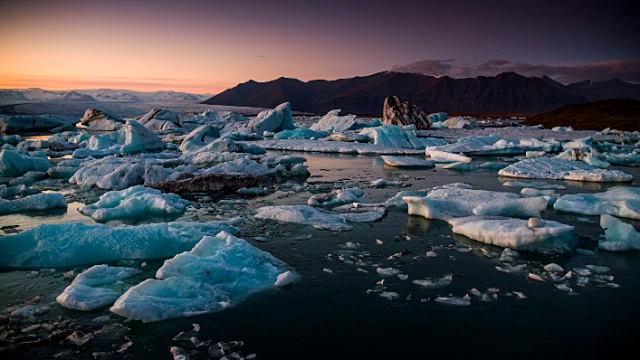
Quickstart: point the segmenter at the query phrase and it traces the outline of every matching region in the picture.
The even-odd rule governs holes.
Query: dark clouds
[[[462,63],[452,59],[444,60],[424,60],[406,65],[393,67],[392,71],[413,72],[436,76],[449,76],[455,78],[464,78],[482,76],[494,76],[503,72],[514,72],[529,77],[541,77],[545,75],[565,84],[587,80],[601,81],[615,78],[640,84],[640,60],[615,60],[572,65],[531,64],[522,62],[513,62],[502,59],[496,59],[477,64]]]

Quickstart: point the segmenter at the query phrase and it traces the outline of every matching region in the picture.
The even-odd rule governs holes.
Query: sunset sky
[[[640,33],[637,10],[628,1],[376,1],[270,1],[266,0],[204,1],[148,1],[0,0],[0,88],[38,87],[56,89],[122,88],[136,90],[171,90],[201,93],[216,93],[250,79],[265,81],[284,76],[303,80],[343,78],[374,73],[409,64],[419,64],[421,71],[437,75],[482,75],[487,62],[502,58],[499,69],[518,70],[528,66],[530,77],[542,72],[559,72],[554,76],[571,81],[586,77],[610,76],[632,81],[640,81],[640,48],[636,34]]]

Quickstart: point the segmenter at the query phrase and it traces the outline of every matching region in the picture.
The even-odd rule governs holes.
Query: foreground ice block
[[[0,199],[0,215],[28,211],[49,210],[59,208],[67,208],[67,203],[63,195],[56,193],[43,193],[41,194],[36,194],[13,200],[8,200]]]
[[[44,158],[38,157],[32,157],[28,155],[22,155],[13,150],[3,149],[0,153],[0,176],[5,176],[9,177],[20,176],[30,171],[46,172],[52,166],[45,156]]]
[[[432,189],[426,196],[408,196],[402,198],[408,205],[408,215],[419,215],[429,219],[446,220],[474,215],[495,215],[521,217],[538,217],[541,211],[547,207],[548,199],[544,197],[521,198],[518,194],[511,193],[459,188]]]
[[[627,218],[640,219],[640,188],[620,186],[616,186],[608,189],[606,192],[594,194],[572,194],[564,195],[557,199],[554,208],[557,210],[588,215],[597,215],[608,214]]]
[[[124,190],[118,191],[113,191],[103,194],[98,202],[79,208],[78,211],[85,215],[92,217],[96,221],[103,222],[115,219],[127,219],[143,217],[147,215],[160,216],[179,216],[183,214],[190,202],[181,198],[175,194],[164,194],[159,190],[143,187],[145,186],[135,186]]]
[[[433,161],[415,158],[414,157],[394,156],[386,155],[381,157],[385,164],[390,166],[397,167],[432,168],[436,166]]]
[[[633,180],[633,176],[618,170],[608,170],[593,167],[582,162],[556,158],[542,158],[527,159],[511,165],[499,171],[499,175],[503,176],[521,178],[530,178],[564,180],[586,181],[597,182],[625,182]]]
[[[220,232],[216,237],[204,236],[191,251],[182,253],[166,261],[156,274],[157,279],[149,279],[138,285],[131,288],[116,301],[110,311],[128,318],[149,322],[219,311],[235,305],[253,293],[275,287],[281,275],[289,271],[287,283],[293,281],[291,273],[287,265],[270,254],[256,248],[245,241],[225,232]]]
[[[168,257],[189,249],[205,235],[214,235],[223,230],[232,233],[237,233],[238,229],[229,222],[213,222],[205,223],[183,222],[113,227],[98,224],[88,225],[80,223],[42,224],[16,235],[0,237],[0,267],[38,268],[43,267],[62,267],[125,259],[140,259]]]
[[[605,230],[605,240],[600,240],[598,246],[603,249],[610,251],[617,251],[640,250],[640,233],[630,224],[625,223],[610,215],[604,214],[601,216],[600,223],[601,227]]]
[[[338,213],[316,208],[306,205],[282,205],[278,206],[269,206],[258,208],[255,217],[261,219],[266,219],[301,224],[312,225],[315,229],[338,231],[351,231],[353,227],[345,223],[348,222],[371,222],[384,217],[385,211],[378,208],[365,209],[361,212],[356,212]]]
[[[141,273],[141,271],[137,269],[122,267],[112,267],[104,265],[96,265],[80,273],[73,281],[56,299],[58,303],[67,308],[82,310],[91,310],[112,304],[121,296],[123,292],[121,281],[134,275]]]
[[[533,218],[528,220],[493,216],[472,216],[448,220],[454,233],[465,235],[471,239],[485,243],[517,250],[527,250],[550,254],[567,252],[573,249],[576,244],[573,235],[573,226],[566,225],[558,222]]]

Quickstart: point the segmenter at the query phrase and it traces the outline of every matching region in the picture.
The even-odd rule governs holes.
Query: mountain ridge
[[[306,82],[297,79],[284,77],[264,82],[249,80],[209,98],[201,103],[213,105],[248,106],[272,108],[283,102],[290,102],[293,110],[321,114],[333,109],[342,109],[343,113],[364,114],[381,114],[383,101],[387,96],[394,95],[429,112],[443,111],[453,113],[539,113],[553,110],[565,105],[619,97],[640,99],[640,85],[625,82],[616,79],[600,82],[577,83],[564,85],[548,77],[525,77],[513,72],[507,72],[492,76],[481,76],[474,78],[455,79],[447,76],[437,77],[414,73],[387,71],[369,75],[335,80],[313,80]]]

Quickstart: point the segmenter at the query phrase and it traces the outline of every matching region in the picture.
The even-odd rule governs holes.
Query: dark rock
[[[236,192],[238,189],[252,187],[262,187],[271,185],[275,182],[274,178],[266,175],[258,176],[247,174],[207,174],[174,181],[169,181],[149,186],[164,192],[181,193],[210,192]]]
[[[417,130],[425,130],[431,128],[431,123],[425,112],[416,106],[412,105],[407,102],[401,102],[397,96],[390,96],[385,99],[384,103],[382,124],[387,125],[397,125],[402,126],[415,124]]]

